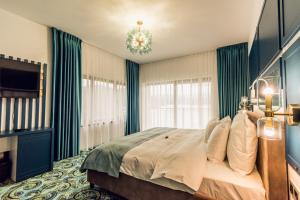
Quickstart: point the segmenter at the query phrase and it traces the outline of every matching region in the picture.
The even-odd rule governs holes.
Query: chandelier
[[[152,37],[151,33],[147,30],[141,28],[143,24],[143,22],[141,21],[137,21],[137,27],[129,31],[127,35],[127,39],[126,42],[127,48],[130,52],[134,54],[139,53],[140,55],[149,53],[150,52],[151,52]]]

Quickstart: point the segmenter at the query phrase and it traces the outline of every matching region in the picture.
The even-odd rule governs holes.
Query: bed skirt
[[[87,178],[90,183],[98,186],[101,188],[111,192],[125,198],[129,200],[154,200],[152,199],[159,200],[204,200],[209,199],[196,193],[194,195],[184,192],[171,189],[149,182],[134,178],[134,177],[121,173],[120,174],[119,178],[112,177],[104,173],[91,170],[87,170]]]

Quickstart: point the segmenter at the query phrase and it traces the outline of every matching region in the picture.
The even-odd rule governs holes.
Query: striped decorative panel
[[[39,97],[35,98],[10,98],[0,97],[0,131],[10,131],[16,129],[24,128],[28,129],[43,128],[45,127],[46,93],[47,68],[47,64],[36,63],[32,61],[30,63],[26,60],[22,61],[19,57],[15,60],[11,56],[7,58],[4,55],[0,54],[0,60],[7,60],[5,61],[11,60],[15,62],[17,61],[25,64],[30,64],[40,68],[41,74],[40,87],[41,91]]]

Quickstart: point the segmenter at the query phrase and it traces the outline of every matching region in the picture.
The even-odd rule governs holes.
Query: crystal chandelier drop
[[[130,52],[134,54],[138,53],[141,55],[151,52],[152,37],[151,33],[147,30],[141,28],[143,24],[143,22],[141,21],[137,21],[137,27],[129,31],[127,35],[127,39],[126,42],[127,48]]]

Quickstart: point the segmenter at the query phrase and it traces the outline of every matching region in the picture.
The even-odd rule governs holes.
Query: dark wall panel
[[[280,51],[280,37],[279,8],[279,4],[278,0],[266,0],[261,17],[258,28],[259,30],[259,58],[260,70],[263,71],[268,64],[270,64],[273,59],[277,56]]]
[[[283,55],[283,63],[284,65],[286,78],[285,79],[286,100],[286,104],[294,104],[292,103],[299,104],[300,102],[300,39]],[[300,170],[300,126],[286,126],[286,145],[287,159],[290,164],[296,168],[298,168],[298,173],[300,173],[299,168]]]
[[[300,1],[298,0],[280,0],[281,6],[281,22],[282,26],[281,30],[282,42],[282,47],[287,44],[292,37],[293,36],[297,33],[298,30],[300,30]]]

